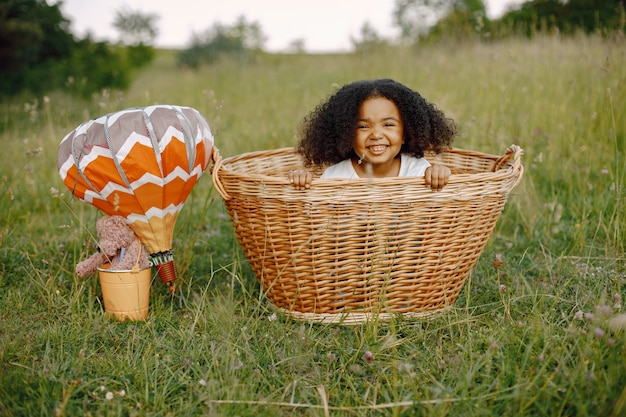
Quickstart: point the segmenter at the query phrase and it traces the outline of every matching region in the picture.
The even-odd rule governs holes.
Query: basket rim
[[[234,177],[241,181],[251,181],[280,186],[291,185],[287,177],[268,175],[257,173],[250,173],[229,169],[227,165],[240,161],[252,159],[259,157],[269,157],[287,154],[297,154],[297,149],[293,147],[283,147],[274,149],[247,152],[222,159],[218,150],[213,152],[214,165],[212,171],[213,183],[220,195],[226,200],[231,198],[221,181],[220,176],[225,175]],[[519,145],[511,144],[503,155],[490,154],[477,151],[452,147],[441,153],[454,153],[462,156],[493,160],[494,164],[492,171],[488,173],[492,181],[502,180],[517,175],[517,179],[511,188],[516,187],[523,177],[524,168],[520,161],[524,151]],[[366,178],[335,178],[323,179],[316,177],[311,181],[311,187],[333,187],[348,185],[381,185],[379,186],[421,183],[423,176],[415,177]],[[463,173],[451,174],[447,184],[464,183],[485,175],[486,171],[478,173]],[[512,161],[507,169],[500,169],[507,161]]]

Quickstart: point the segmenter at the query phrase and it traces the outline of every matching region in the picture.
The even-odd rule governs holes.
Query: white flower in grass
[[[271,323],[272,322],[277,320],[277,316],[276,313],[272,313],[269,317],[268,315],[268,319]]]
[[[206,386],[207,383],[206,380],[202,379],[200,379],[198,383],[200,384],[198,385],[205,386]]]
[[[114,396],[113,392],[110,392],[110,391],[106,393],[105,398],[105,399],[109,401],[113,399],[114,397]]]
[[[584,316],[584,315],[583,311],[580,310],[575,313],[574,318],[577,320],[583,320]]]
[[[594,330],[594,335],[598,338],[600,339],[604,337],[605,333],[603,329],[599,327],[596,327]]]
[[[613,295],[614,308],[617,309],[621,309],[622,298],[621,294],[617,293]]]
[[[118,394],[122,397],[124,397],[126,394],[125,390],[121,390]]]

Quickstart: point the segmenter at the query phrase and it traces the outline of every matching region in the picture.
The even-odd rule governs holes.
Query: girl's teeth
[[[386,148],[386,146],[373,146],[375,147],[370,147],[370,150],[374,152],[381,152],[385,150]]]

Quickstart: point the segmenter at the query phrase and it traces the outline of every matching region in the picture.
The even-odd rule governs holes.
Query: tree
[[[482,0],[467,0],[460,2],[454,2],[450,11],[433,26],[428,33],[428,39],[440,39],[445,38],[459,40],[465,40],[477,37],[485,36],[489,34],[490,22],[486,15],[486,11],[485,6]]]
[[[58,4],[49,5],[46,0],[0,0],[0,95],[13,95],[23,91],[40,94],[56,89],[60,89],[86,97],[105,88],[127,88],[130,82],[130,69],[145,62],[145,50],[139,59],[135,56],[138,52],[131,48],[114,47],[104,42],[93,42],[90,37],[80,40],[75,39],[69,28],[71,22],[62,15]]]
[[[429,32],[430,28],[445,17],[453,13],[457,15],[476,15],[480,14],[485,15],[485,6],[483,0],[396,0],[393,12],[393,18],[394,24],[400,28],[401,36],[404,40],[414,41]]]
[[[0,2],[0,63],[0,94],[13,94],[27,87],[38,89],[43,88],[45,83],[50,82],[50,76],[39,80],[27,74],[35,67],[46,67],[52,70],[53,62],[69,58],[72,53],[75,41],[69,30],[69,21],[63,17],[57,4],[51,6],[44,0],[7,0]],[[37,85],[26,85],[30,82]],[[49,76],[58,75],[53,73]]]
[[[158,35],[158,31],[156,27],[156,21],[160,18],[157,14],[149,13],[143,13],[140,11],[134,11],[124,8],[116,11],[113,25],[120,33],[121,42],[130,45],[150,45]]]
[[[139,11],[133,11],[127,8],[117,10],[113,24],[116,29],[120,32],[120,40],[127,45],[127,57],[133,66],[140,67],[145,65],[153,60],[155,54],[153,48],[150,46],[158,35],[158,31],[156,27],[156,22],[159,18],[158,14],[148,13],[143,13]]]
[[[365,22],[361,27],[360,31],[361,39],[356,39],[351,37],[351,42],[355,50],[359,52],[373,49],[388,44],[379,34],[373,26],[369,22]]]
[[[228,29],[229,36],[240,41],[245,49],[259,51],[263,49],[266,39],[259,22],[247,22],[246,18],[243,15],[238,17],[236,23]]]
[[[393,22],[400,30],[401,38],[410,41],[414,41],[427,32],[430,27],[441,17],[442,10],[447,2],[447,0],[396,0],[393,12]]]
[[[291,53],[304,53],[306,50],[306,43],[304,39],[303,38],[299,38],[291,41],[287,47],[287,51]]]
[[[243,16],[240,16],[234,25],[228,26],[216,22],[209,30],[201,34],[193,34],[190,47],[182,51],[178,55],[178,61],[179,65],[193,68],[196,68],[202,64],[209,64],[215,61],[223,55],[238,56],[242,57],[252,53],[262,51],[265,40],[265,36],[262,31],[261,26],[256,22],[248,23]]]
[[[598,32],[603,33],[626,30],[624,22],[626,0],[571,0],[564,2],[557,0],[533,0],[525,2],[517,9],[509,12],[495,23],[502,31],[506,30],[524,34],[529,37],[540,32],[556,30],[560,33],[566,35],[572,34],[577,32],[592,33]]]

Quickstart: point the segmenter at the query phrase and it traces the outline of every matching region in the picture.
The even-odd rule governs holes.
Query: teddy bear
[[[102,217],[96,223],[97,236],[99,240],[98,245],[99,250],[84,261],[80,262],[76,265],[76,272],[78,276],[83,277],[96,271],[98,267],[106,263],[110,263],[110,270],[131,270],[136,263],[141,270],[150,266],[146,250],[141,242],[133,231],[129,226],[124,217],[115,215]]]

